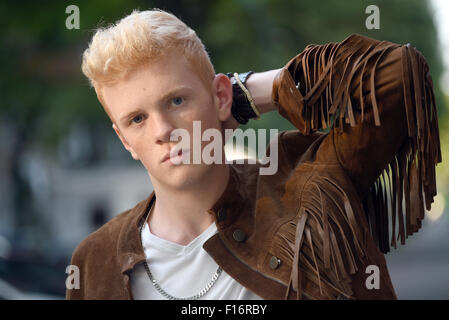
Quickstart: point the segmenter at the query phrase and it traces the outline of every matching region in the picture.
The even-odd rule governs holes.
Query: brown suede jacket
[[[273,175],[259,175],[259,164],[231,165],[231,176],[225,192],[209,212],[214,216],[219,232],[206,241],[203,247],[219,265],[239,283],[265,299],[396,299],[384,256],[399,238],[403,245],[407,236],[417,231],[436,194],[435,167],[441,160],[437,113],[429,67],[421,53],[409,44],[401,45],[353,34],[341,42],[318,45],[310,44],[283,68],[274,81],[272,95],[281,115],[293,123],[298,130],[281,132],[278,137],[278,172]],[[153,194],[133,208],[119,215],[82,241],[73,254],[71,263],[80,269],[80,289],[67,290],[66,299],[132,299],[129,278],[129,272],[146,258],[139,237],[139,229],[154,198]],[[370,264],[379,267],[379,288],[368,289],[366,282],[371,273],[366,269]]]

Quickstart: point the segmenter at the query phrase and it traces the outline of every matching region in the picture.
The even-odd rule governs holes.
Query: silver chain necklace
[[[150,280],[154,287],[161,295],[170,300],[196,300],[205,295],[211,288],[215,283],[221,274],[222,270],[220,266],[217,269],[210,282],[206,286],[205,288],[201,290],[198,294],[185,298],[179,298],[172,295],[168,293],[163,289],[160,286],[154,278],[145,259],[143,263]],[[140,229],[140,236],[142,247],[143,249],[142,232],[145,224],[151,212],[152,207]]]

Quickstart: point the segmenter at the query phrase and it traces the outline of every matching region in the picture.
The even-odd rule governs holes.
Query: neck
[[[154,188],[156,197],[156,201],[148,222],[151,232],[155,235],[159,237],[182,245],[186,245],[208,228],[214,221],[214,217],[207,211],[213,207],[226,188],[230,173],[230,169],[228,165],[218,165],[213,168],[212,172],[207,174],[200,182],[183,189],[177,189],[171,188],[154,183]]]

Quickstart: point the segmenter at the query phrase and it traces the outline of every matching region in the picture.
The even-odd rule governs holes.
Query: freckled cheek
[[[194,119],[195,120],[201,119],[200,118],[200,112],[199,108],[195,107],[191,107],[186,110],[179,111],[179,113],[174,116],[173,120],[176,124],[180,126],[185,125],[186,128],[188,123],[192,123]]]
[[[161,151],[156,151],[156,146],[151,142],[155,141],[154,135],[149,130],[138,134],[132,137],[131,144],[132,147],[139,157],[139,158],[146,166],[151,163],[155,163],[158,159],[159,154],[157,153]]]
[[[196,120],[200,120],[201,124],[202,130],[209,128],[216,128],[219,126],[220,122],[218,118],[218,114],[216,109],[211,105],[207,104],[205,105],[201,105],[201,107],[196,108],[194,114],[191,116],[190,121]]]

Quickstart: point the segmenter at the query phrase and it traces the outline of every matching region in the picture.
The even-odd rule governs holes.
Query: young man
[[[132,13],[110,28],[98,30],[84,54],[82,69],[96,91],[99,100],[112,121],[114,130],[133,158],[142,162],[152,181],[154,193],[133,208],[117,216],[84,240],[73,253],[72,263],[80,269],[80,289],[67,289],[67,299],[392,299],[396,298],[383,254],[389,250],[388,213],[392,216],[392,245],[396,246],[396,227],[403,244],[405,236],[417,231],[424,216],[424,205],[429,210],[435,194],[435,164],[441,161],[436,110],[428,65],[416,48],[368,38],[355,34],[341,42],[308,46],[280,70],[229,77],[215,72],[203,45],[194,32],[173,15],[159,10]],[[277,110],[299,129],[281,133],[274,142],[279,147],[269,149],[277,157],[278,169],[273,175],[260,175],[261,164],[227,164],[221,152],[221,162],[188,164],[179,160],[193,160],[193,142],[179,150],[172,134],[182,128],[193,138],[195,120],[201,124],[201,131],[232,129],[261,113]],[[330,128],[329,133],[319,132],[319,128]],[[197,141],[204,150],[205,141]],[[386,201],[389,190],[391,206]]]

